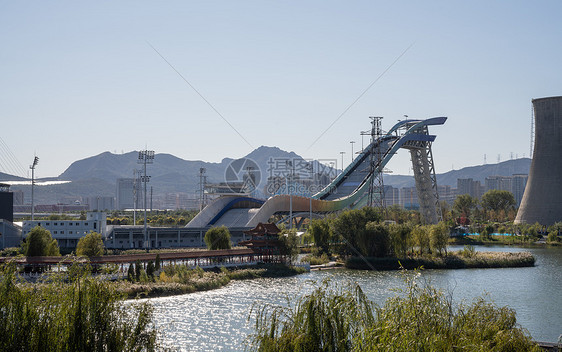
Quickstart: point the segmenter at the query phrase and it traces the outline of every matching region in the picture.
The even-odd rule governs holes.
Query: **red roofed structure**
[[[239,244],[247,247],[253,250],[257,253],[268,256],[279,255],[280,253],[281,242],[278,236],[281,231],[274,223],[259,223],[255,228],[244,232],[244,233],[252,237],[250,240],[239,242]]]

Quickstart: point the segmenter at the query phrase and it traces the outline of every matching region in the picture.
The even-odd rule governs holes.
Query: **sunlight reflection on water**
[[[161,332],[165,346],[183,351],[244,351],[244,340],[254,330],[247,318],[254,303],[267,303],[285,305],[288,298],[293,300],[311,291],[313,284],[329,278],[338,283],[357,282],[372,301],[381,306],[387,298],[397,294],[396,290],[405,287],[402,273],[396,271],[382,272],[341,270],[329,270],[312,272],[294,277],[273,279],[259,279],[233,282],[221,289],[178,296],[150,299],[154,306],[157,325]],[[508,305],[517,311],[518,322],[530,331],[534,338],[541,341],[556,341],[562,329],[559,318],[562,314],[562,298],[560,294],[562,287],[562,249],[524,249],[511,247],[487,247],[486,250],[520,251],[529,250],[537,257],[537,265],[531,268],[443,270],[426,270],[421,277],[447,292],[452,293],[455,300],[469,301],[486,293],[496,303],[501,306]]]

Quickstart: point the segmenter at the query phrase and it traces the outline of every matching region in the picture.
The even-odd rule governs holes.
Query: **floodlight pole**
[[[290,176],[290,181],[291,181],[289,185],[288,190],[290,197],[290,208],[289,221],[290,221],[289,225],[289,229],[292,229],[293,220],[292,199],[292,185],[294,181],[293,179],[294,177],[294,165],[292,161],[289,161],[289,166],[291,167]]]
[[[34,172],[35,168],[38,163],[39,158],[36,156],[35,156],[32,164],[30,167],[30,168],[32,172],[31,194],[31,219],[33,222],[34,218],[34,186],[35,182],[34,177]]]
[[[144,183],[144,228],[143,232],[144,238],[144,246],[148,252],[150,247],[147,229],[147,182],[149,182],[150,176],[147,176],[146,171],[147,173],[147,164],[153,163],[154,157],[154,151],[145,150],[139,152],[138,161],[139,164],[143,164],[143,170],[144,174],[142,178],[142,182]]]

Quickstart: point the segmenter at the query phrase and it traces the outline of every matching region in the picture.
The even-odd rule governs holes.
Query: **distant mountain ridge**
[[[142,165],[137,163],[139,153],[134,151],[122,154],[115,154],[108,152],[73,162],[56,180],[72,181],[71,183],[44,187],[37,187],[35,193],[37,204],[53,204],[86,197],[107,196],[114,197],[116,190],[116,179],[121,178],[133,178],[133,170],[140,170]],[[153,187],[155,196],[170,193],[189,193],[194,194],[198,191],[199,176],[199,169],[202,167],[206,169],[207,182],[213,183],[225,182],[225,168],[235,159],[225,158],[219,163],[185,160],[169,154],[155,154],[154,164],[148,165],[147,174],[151,176],[149,187]],[[483,182],[487,176],[496,175],[509,176],[520,173],[525,174],[529,172],[531,161],[528,157],[499,163],[467,167],[437,175],[437,185],[448,185],[455,188],[458,178],[470,178]],[[285,151],[277,147],[260,146],[245,157],[254,160],[261,170],[261,188],[270,174],[270,159],[305,160],[297,154]],[[403,175],[384,175],[384,183],[397,188],[414,186],[413,176]],[[30,186],[11,186],[12,190],[22,189],[26,194],[26,202],[29,202],[30,192]],[[0,173],[0,180],[13,180],[21,178]],[[314,170],[318,170],[318,163],[314,161]]]
[[[70,183],[45,187],[37,187],[34,192],[38,204],[53,204],[67,201],[72,198],[77,199],[88,197],[105,196],[116,196],[116,179],[121,178],[134,178],[133,170],[142,170],[142,164],[138,164],[138,151],[133,151],[128,153],[118,154],[107,152],[73,162],[56,180],[67,181],[73,181]],[[162,153],[155,155],[153,163],[147,166],[147,175],[151,176],[148,186],[153,188],[155,196],[163,196],[168,193],[182,193],[195,194],[199,187],[199,168],[206,168],[207,183],[216,183],[225,182],[225,171],[228,165],[236,159],[230,158],[225,158],[219,163],[185,160],[169,154]],[[268,176],[269,160],[273,158],[292,160],[305,160],[293,152],[288,152],[276,147],[261,146],[244,157],[254,160],[262,172],[260,188],[264,186]],[[26,199],[29,199],[30,186],[11,186],[12,190],[22,189],[26,194]],[[7,174],[6,179],[11,178]],[[0,180],[5,178],[0,176]]]
[[[0,172],[0,182],[1,184],[2,182],[1,180],[6,181],[24,181],[28,179],[21,177],[8,174]]]
[[[156,154],[152,164],[147,166],[147,174],[151,176],[150,183],[161,192],[193,192],[197,190],[198,177],[200,168],[205,168],[208,183],[214,183],[225,182],[225,169],[235,159],[225,158],[219,163],[185,160],[169,154]],[[130,178],[134,176],[133,170],[142,170],[142,164],[137,164],[138,152],[135,151],[123,154],[114,154],[107,152],[72,163],[57,179],[74,181],[95,178],[114,183],[119,178]],[[273,158],[304,160],[294,152],[287,152],[275,147],[261,146],[244,157],[255,161],[261,170],[263,182],[267,177],[268,161]]]
[[[502,162],[495,164],[489,164],[467,167],[456,170],[452,170],[441,174],[437,174],[437,185],[448,185],[454,188],[457,186],[457,179],[462,179],[471,178],[484,184],[486,176],[511,176],[515,174],[528,174],[530,169],[531,159],[527,158],[520,158]],[[397,175],[384,175],[384,184],[398,188],[414,186],[414,180],[413,176]]]

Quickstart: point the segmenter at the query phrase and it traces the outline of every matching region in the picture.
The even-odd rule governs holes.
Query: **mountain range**
[[[36,204],[51,204],[72,202],[86,197],[107,196],[114,197],[116,190],[116,179],[121,178],[133,178],[133,170],[141,170],[143,165],[138,163],[138,151],[121,154],[104,153],[73,162],[58,178],[49,178],[49,180],[72,181],[68,183],[35,188]],[[155,198],[170,193],[184,193],[195,195],[198,189],[200,168],[206,168],[207,183],[225,182],[225,169],[236,159],[226,158],[218,163],[185,160],[170,154],[156,154],[152,164],[147,165],[147,174],[151,176],[149,184],[153,188]],[[527,158],[522,158],[499,163],[467,167],[437,175],[438,185],[449,185],[455,189],[458,178],[470,178],[484,182],[485,177],[493,175],[510,176],[514,174],[525,174],[529,171],[531,160]],[[260,189],[262,189],[268,176],[270,176],[271,160],[290,160],[294,162],[309,165],[310,161],[305,160],[294,152],[288,152],[275,147],[261,146],[248,154],[245,158],[253,160],[261,171]],[[414,186],[413,176],[403,175],[384,175],[384,183],[397,188]],[[30,202],[30,186],[14,185],[10,189],[24,191],[26,204]],[[0,181],[21,180],[21,178],[0,173]],[[319,170],[320,164],[312,161],[314,170]]]

